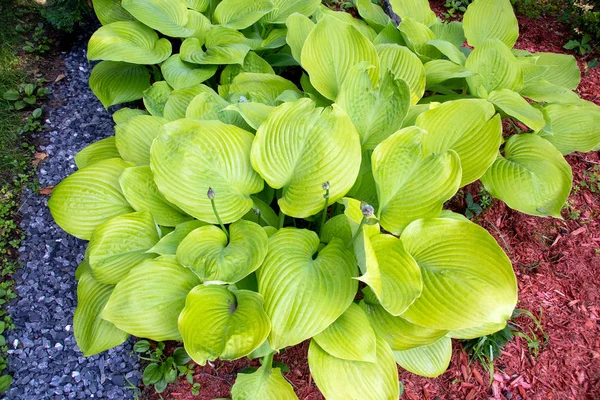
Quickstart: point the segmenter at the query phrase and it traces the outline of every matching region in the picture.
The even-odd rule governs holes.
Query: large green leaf
[[[376,334],[387,342],[393,350],[406,350],[430,344],[435,342],[448,333],[448,330],[440,330],[423,327],[413,324],[402,317],[389,314],[380,304],[372,291],[368,288],[363,290],[365,296],[364,300],[360,302],[360,306],[365,312]]]
[[[321,2],[320,0],[272,0],[274,5],[274,9],[262,18],[262,22],[273,24],[285,24],[288,17],[296,13],[307,17],[312,15],[317,9]]]
[[[250,161],[250,151],[254,137],[251,133],[231,125],[226,125],[217,121],[200,121],[180,120],[165,125],[159,137],[155,140],[151,149],[150,163],[157,186],[166,199],[187,213],[200,220],[211,223],[218,223],[206,193],[210,187],[214,190],[216,208],[223,222],[228,223],[238,220],[252,208],[251,194],[260,192],[263,188],[263,182],[259,175],[253,170]]]
[[[158,117],[146,115],[135,116],[124,123],[120,124],[115,127],[115,131],[116,145],[122,158],[137,165],[148,165],[150,160],[150,148],[154,139],[158,136],[163,125],[168,122],[166,119]]]
[[[378,32],[382,30],[390,23],[391,19],[379,5],[375,4],[369,0],[357,0],[356,5],[359,15],[371,26]]]
[[[339,21],[347,24],[352,26],[356,29],[366,38],[370,41],[373,42],[377,36],[377,34],[374,29],[369,26],[366,22],[360,19],[353,17],[350,13],[343,11],[334,11],[328,7],[323,4],[322,3],[313,17],[317,23],[319,22],[326,16],[332,17]]]
[[[90,76],[89,84],[91,89],[105,107],[141,99],[145,90],[150,87],[150,74],[147,68],[143,66],[121,62],[106,61],[102,61],[94,67]]]
[[[425,68],[417,56],[412,52],[408,48],[394,44],[383,44],[376,47],[377,53],[380,59],[381,67],[381,71],[391,71],[396,78],[403,79],[409,86],[411,93],[411,104],[414,105],[422,98],[425,90],[426,80],[426,73]]]
[[[115,144],[115,137],[112,136],[93,143],[87,146],[76,154],[74,158],[76,164],[79,169],[85,168],[85,167],[100,161],[112,158],[116,158],[121,157]]]
[[[137,20],[167,36],[174,37],[184,38],[192,36],[203,38],[205,33],[210,27],[210,20],[199,12],[187,9],[187,5],[185,0],[122,0],[123,7],[133,15]]]
[[[151,87],[144,91],[143,101],[145,107],[151,115],[159,117],[163,117],[164,113],[164,108],[167,101],[173,89],[166,81],[156,81]]]
[[[159,231],[151,214],[146,211],[141,211],[117,216],[99,225],[92,235],[86,251],[85,257],[94,278],[99,281],[106,284],[117,284],[134,267],[149,258],[153,258],[154,254],[147,254],[146,251],[154,246],[159,241]]]
[[[352,188],[359,171],[361,155],[359,136],[347,114],[336,105],[330,108],[315,108],[314,101],[307,99],[302,99],[292,103],[285,103],[275,109],[259,127],[253,144],[251,157],[253,166],[272,188],[283,189],[283,194],[278,203],[284,213],[294,217],[305,218],[318,212],[324,207],[323,190],[322,186],[325,181],[330,183],[330,205],[341,198]]]
[[[353,67],[340,89],[336,102],[350,117],[360,136],[362,149],[373,149],[381,142],[399,129],[410,105],[410,89],[404,80],[395,78],[389,71],[385,73],[378,87],[374,86],[369,75],[369,71],[372,67],[362,63]]]
[[[186,296],[199,282],[195,274],[178,263],[174,256],[163,256],[152,260],[148,260],[134,268],[130,272],[124,279],[117,284],[106,306],[102,312],[101,317],[111,322],[119,328],[133,335],[158,341],[169,340],[183,340],[177,325],[179,314],[184,308]]]
[[[415,221],[405,229],[400,237],[406,249],[418,263],[421,269],[424,286],[421,296],[408,308],[403,317],[415,324],[435,329],[448,330],[466,329],[488,323],[502,323],[510,318],[517,301],[517,288],[516,279],[509,259],[491,235],[481,227],[466,220],[450,218],[431,218]]]
[[[579,96],[574,92],[562,86],[552,84],[544,80],[535,80],[531,82],[525,83],[520,93],[523,96],[537,102],[554,103],[575,104],[580,102]]]
[[[572,105],[554,104],[548,105],[543,109],[550,121],[550,128],[548,132],[542,132],[542,136],[556,147],[561,153],[566,155],[575,151],[586,152],[590,151],[597,147],[600,143],[600,108],[592,104],[580,103]]]
[[[213,225],[203,226],[193,231],[182,241],[177,250],[177,257],[179,262],[196,273],[202,282],[213,281],[223,282],[232,284],[242,279],[260,267],[266,255],[268,247],[268,236],[259,224],[244,220],[239,220],[229,226],[230,234],[229,240],[222,230]]]
[[[87,56],[89,60],[98,60],[121,61],[136,64],[157,64],[168,58],[171,54],[172,47],[170,42],[164,38],[160,39],[155,31],[136,21],[118,21],[104,26],[99,29],[93,34],[88,43],[88,47]]]
[[[256,371],[252,373],[239,373],[234,384],[231,389],[232,400],[298,400],[291,385],[282,375],[280,368],[270,368],[272,366],[264,365]]]
[[[117,110],[113,113],[112,117],[114,122],[118,125],[126,122],[130,119],[136,116],[143,115],[150,115],[146,110],[127,108],[129,107],[125,107]]]
[[[128,20],[134,20],[133,16],[126,11],[121,5],[121,0],[92,0],[93,6],[94,11],[98,19],[102,25],[106,25],[114,22]]]
[[[550,216],[561,218],[560,212],[571,190],[572,180],[572,172],[570,167],[556,148],[546,140],[536,135],[528,134],[512,136],[507,142],[504,149],[504,157],[500,156],[481,179],[489,192],[494,196],[506,202],[509,207],[531,215]]]
[[[496,39],[489,39],[475,49],[467,59],[465,66],[468,69],[478,74],[467,78],[471,93],[480,97],[485,97],[494,90],[507,89],[518,92],[523,87],[523,70],[521,65],[505,44]]]
[[[547,124],[541,111],[531,105],[519,94],[508,89],[502,89],[500,90],[491,92],[488,98],[488,100],[505,113],[510,116],[515,118],[528,126],[535,132],[542,130]]]
[[[80,275],[77,287],[77,305],[73,319],[74,335],[78,346],[86,357],[99,353],[119,345],[125,341],[129,335],[116,327],[111,323],[100,318],[100,314],[108,300],[113,290],[114,286],[101,283],[95,280],[92,276],[89,270],[86,270]]]
[[[572,90],[576,90],[581,80],[581,72],[577,63],[577,60],[571,55],[552,53],[534,53],[535,63],[538,67],[543,67],[543,71],[539,78],[547,81],[553,84]]]
[[[212,361],[218,358],[229,360],[240,358],[247,355],[257,348],[266,340],[271,328],[269,318],[263,308],[263,301],[260,294],[246,290],[238,290],[232,287],[212,285],[206,286],[198,285],[187,296],[184,308],[179,317],[179,329],[183,338],[186,351],[194,361],[201,365],[205,365],[207,361]]]
[[[474,76],[474,72],[469,70],[461,65],[459,65],[454,62],[446,60],[433,60],[425,64],[427,88],[432,88],[441,83],[450,79],[463,78]]]
[[[147,251],[149,253],[153,253],[161,255],[176,255],[176,250],[183,239],[192,231],[207,224],[197,220],[182,222],[182,223],[176,226],[174,231],[169,233],[162,237],[156,245]]]
[[[458,65],[465,65],[466,61],[466,57],[454,44],[450,42],[445,40],[435,39],[430,41],[426,43],[433,46],[440,51],[440,53],[449,59],[449,60]]]
[[[389,2],[391,5],[394,12],[403,19],[410,18],[427,25],[433,24],[436,20],[436,15],[431,9],[428,0],[390,0]]]
[[[264,297],[266,311],[271,320],[272,326],[269,342],[272,348],[278,349],[297,344],[321,332],[337,319],[348,307],[354,298],[357,288],[357,282],[354,278],[357,272],[352,253],[341,240],[335,238],[314,257],[318,250],[320,241],[315,232],[293,228],[283,228],[269,238],[269,250],[263,265],[257,272],[259,291]]]
[[[425,151],[423,143],[429,134],[417,127],[409,127],[399,131],[381,143],[374,151],[372,157],[372,169],[377,188],[379,203],[378,217],[384,229],[397,235],[411,222],[417,219],[429,216],[433,217],[438,216],[445,201],[449,200],[458,190],[461,179],[461,165],[457,152],[447,149],[440,149],[440,151]]]
[[[233,94],[242,95],[249,101],[259,102],[265,104],[273,106],[277,105],[277,98],[284,92],[289,90],[301,94],[294,83],[280,76],[269,73],[258,73],[242,72],[235,77],[230,85],[220,86],[218,91],[223,97],[228,98]]]
[[[231,28],[241,30],[246,28],[258,21],[262,17],[274,9],[274,3],[270,0],[222,0],[216,7],[213,18],[217,23]]]
[[[237,112],[251,128],[257,130],[275,108],[274,106],[269,106],[261,103],[253,102],[246,103],[237,103],[227,106],[225,110]]]
[[[356,303],[351,303],[349,308],[333,323],[326,329],[322,332],[316,335],[313,339],[321,348],[331,355],[340,359],[376,363],[376,336],[364,311]]]
[[[435,35],[437,40],[449,42],[454,45],[457,49],[461,49],[466,39],[464,33],[463,25],[460,21],[445,22],[441,22],[439,21],[435,23],[428,26]],[[437,48],[445,54],[439,47]]]
[[[518,38],[519,34],[519,27],[517,19],[513,11],[510,0],[476,0],[468,7],[463,19],[464,30],[469,45],[476,48],[484,44],[489,39],[495,39],[499,40],[512,49]]]
[[[472,99],[465,99],[447,102],[422,113],[418,116],[416,125],[428,132],[422,138],[421,142],[423,154],[438,154],[451,149],[459,155],[462,169],[461,187],[480,178],[496,159],[498,149],[502,141],[502,128],[500,116],[495,114],[495,110],[492,104],[484,100]]]
[[[179,224],[192,219],[167,202],[163,195],[159,192],[153,179],[153,175],[149,166],[145,165],[125,169],[119,178],[119,182],[126,199],[133,208],[137,211],[149,211],[160,226],[176,226]]]
[[[401,315],[414,301],[421,294],[423,286],[420,269],[416,262],[405,250],[401,241],[392,235],[378,234],[364,238],[365,242],[366,265],[367,271],[359,279],[369,285],[385,309],[393,315]]]
[[[176,121],[174,120],[185,118],[189,106],[194,99],[199,95],[204,93],[214,97],[218,97],[217,93],[211,88],[203,84],[198,84],[198,85],[175,90],[173,91],[165,105],[164,114],[164,118],[170,121]]]
[[[179,54],[175,54],[170,57],[164,62],[161,65],[161,72],[168,84],[175,89],[181,89],[195,86],[209,79],[217,72],[217,65],[199,65],[186,62],[181,59]]]
[[[378,83],[379,71],[379,60],[374,45],[354,27],[330,16],[325,16],[317,24],[307,37],[302,50],[301,59],[302,66],[309,74],[311,83],[322,95],[331,100],[335,100],[346,77],[352,67],[362,61],[374,67],[369,70],[369,75],[374,83]]]
[[[269,74],[276,75],[270,64],[251,50],[246,56],[242,65],[232,64],[226,66],[221,73],[219,81],[221,85],[230,85],[238,75],[244,72],[250,72],[264,74]]]
[[[134,211],[123,196],[118,180],[119,176],[124,169],[134,165],[117,158],[113,158],[95,163],[72,174],[55,187],[49,200],[48,205],[55,222],[68,233],[81,239],[89,240],[97,226],[115,216],[128,213]]]
[[[321,348],[315,340],[311,341],[308,354],[308,361],[311,374],[319,389],[328,400],[345,400],[350,399],[373,400],[397,400],[400,394],[399,389],[398,374],[392,351],[389,346],[383,339],[376,337],[376,362],[365,362],[345,360],[331,355]]]
[[[403,368],[415,374],[426,377],[435,378],[443,374],[448,368],[452,354],[452,344],[451,339],[447,337],[443,337],[434,343],[429,345],[408,350],[398,351],[394,351],[394,357],[397,363]]]
[[[213,26],[207,33],[203,42],[196,38],[187,38],[183,43],[180,50],[180,56],[183,61],[202,65],[209,64],[219,65],[222,64],[242,64],[250,48],[245,37],[239,32],[233,29],[223,26]]]
[[[416,21],[411,18],[404,18],[398,28],[401,33],[408,48],[409,48],[417,54],[421,60],[426,61],[440,58],[441,55],[438,49],[428,44],[431,40],[435,40],[436,38],[435,34],[426,25]]]

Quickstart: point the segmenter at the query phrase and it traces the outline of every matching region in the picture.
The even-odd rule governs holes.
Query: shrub
[[[490,193],[515,209],[533,215],[558,217],[571,189],[572,173],[562,154],[599,148],[600,110],[573,93],[580,80],[574,57],[545,53],[534,54],[513,49],[519,30],[509,0],[475,0],[466,11],[463,23],[438,21],[426,1],[391,1],[402,22],[397,28],[379,7],[368,0],[355,2],[363,20],[320,6],[319,1],[261,0],[186,1],[96,0],[94,9],[104,25],[89,39],[88,58],[102,61],[93,69],[90,85],[105,107],[142,98],[147,111],[123,108],[115,113],[115,136],[93,143],[75,157],[79,170],[56,187],[48,205],[59,227],[90,243],[78,272],[78,302],[74,323],[77,342],[86,356],[120,345],[130,334],[159,341],[181,340],[192,359],[202,365],[214,359],[263,358],[263,366],[253,374],[239,376],[232,390],[233,399],[295,398],[292,388],[272,364],[273,353],[311,339],[308,358],[312,376],[326,398],[398,399],[399,391],[396,363],[411,372],[435,378],[446,370],[451,356],[451,338],[471,339],[503,330],[517,303],[517,284],[509,259],[487,230],[442,207],[461,187],[480,179]],[[519,119],[531,131],[503,138],[501,119]],[[299,78],[302,90],[275,70]]]
[[[75,27],[88,16],[91,14],[91,1],[87,0],[51,0],[46,6],[41,9],[41,14],[55,29],[67,32],[72,32]]]

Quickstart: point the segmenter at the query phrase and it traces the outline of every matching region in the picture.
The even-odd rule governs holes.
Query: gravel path
[[[102,398],[122,400],[134,398],[133,391],[123,388],[128,385],[125,377],[135,384],[140,380],[140,374],[136,356],[132,356],[131,340],[120,347],[85,359],[76,344],[73,334],[72,320],[76,304],[76,282],[74,276],[77,265],[83,258],[86,243],[67,234],[54,223],[47,207],[48,196],[41,196],[36,193],[29,193],[21,209],[23,216],[22,227],[28,234],[19,253],[24,267],[16,277],[18,298],[8,308],[16,328],[8,334],[7,341],[9,348],[9,371],[13,376],[13,384],[3,398],[25,400]],[[85,40],[65,55],[65,79],[53,85],[53,105],[46,107],[47,129],[40,137],[41,151],[47,154],[47,158],[40,164],[39,177],[41,188],[55,185],[75,170],[74,155],[88,144],[113,134],[113,121],[89,89],[88,80],[91,69],[85,57]]]

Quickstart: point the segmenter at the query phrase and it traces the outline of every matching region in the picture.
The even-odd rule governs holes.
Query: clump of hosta
[[[142,98],[146,111],[124,108],[114,113],[115,135],[92,144],[76,155],[79,170],[56,187],[48,204],[57,223],[68,232],[90,242],[79,270],[78,305],[74,322],[77,344],[87,356],[121,344],[129,335],[158,340],[181,340],[190,356],[201,365],[216,359],[264,358],[259,371],[240,375],[231,391],[233,399],[295,399],[292,387],[272,364],[273,354],[310,339],[309,366],[315,381],[327,399],[397,399],[399,394],[397,366],[432,378],[446,371],[451,357],[451,338],[472,339],[504,328],[517,302],[517,285],[509,258],[489,233],[466,218],[442,209],[461,187],[480,179],[489,191],[515,209],[533,215],[558,217],[571,188],[572,173],[562,154],[600,148],[600,110],[576,96],[580,73],[573,57],[546,53],[535,54],[513,49],[519,29],[508,0],[475,0],[466,12],[464,23],[438,21],[425,0],[390,1],[402,21],[397,28],[379,7],[366,0],[356,2],[363,21],[321,6],[319,1],[267,0],[93,1],[103,26],[90,39],[88,58],[104,60],[95,67],[90,84],[105,106]],[[520,120],[530,131],[503,137],[502,118]],[[304,71],[298,83],[278,75],[283,66]]]

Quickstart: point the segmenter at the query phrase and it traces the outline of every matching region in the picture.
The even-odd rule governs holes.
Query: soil
[[[491,385],[489,374],[477,363],[469,360],[460,343],[455,341],[453,357],[449,368],[441,377],[434,379],[423,378],[399,369],[399,376],[405,387],[405,398],[412,400],[489,399],[600,400],[600,292],[597,279],[600,263],[600,193],[581,184],[600,162],[600,151],[583,154],[575,153],[566,157],[573,169],[574,189],[570,197],[570,207],[563,212],[563,220],[528,216],[510,209],[502,201],[494,200],[493,205],[475,220],[495,237],[511,259],[519,284],[519,298],[518,308],[528,310],[541,320],[542,332],[530,317],[522,316],[515,318],[520,331],[538,339],[529,349],[527,340],[517,337],[503,351],[496,363]],[[228,396],[237,371],[259,364],[255,361],[240,360],[233,362],[215,362],[212,366],[196,367],[195,381],[201,384],[200,396],[191,396],[191,386],[184,379],[169,387],[163,398],[209,400]],[[568,28],[548,17],[534,20],[520,15],[521,36],[515,48],[539,52],[569,53],[561,47],[570,39]],[[319,400],[323,399],[311,378],[307,363],[308,341],[287,350],[274,358],[288,365],[290,371],[285,374],[301,400]],[[578,93],[585,99],[600,105],[600,68],[587,70],[586,59],[577,58],[583,73]],[[479,202],[479,185],[474,183],[463,190]],[[450,207],[464,212],[464,198],[457,198]],[[437,15],[443,15],[443,1],[431,1]],[[159,399],[157,395],[146,389],[144,399]],[[542,339],[546,333],[548,341]]]

